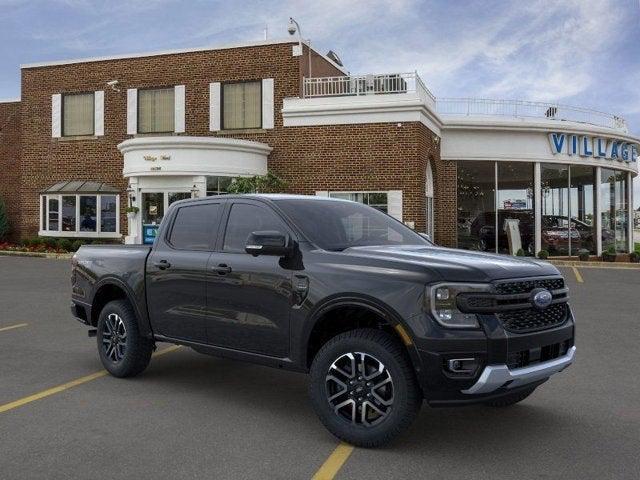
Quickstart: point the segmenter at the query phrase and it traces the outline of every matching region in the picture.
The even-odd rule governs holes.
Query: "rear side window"
[[[234,204],[230,212],[225,235],[223,251],[230,253],[244,253],[247,239],[250,234],[255,231],[278,231],[284,233],[288,232],[280,218],[271,210],[267,208],[251,204]]]
[[[209,204],[185,206],[179,208],[175,218],[169,239],[169,243],[174,247],[178,249],[191,250],[211,250],[214,240],[214,235],[216,231],[221,212],[221,205],[216,203]]]

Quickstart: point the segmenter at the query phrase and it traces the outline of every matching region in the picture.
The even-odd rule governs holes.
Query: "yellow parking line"
[[[584,281],[577,267],[573,266],[572,268],[576,278],[577,282],[582,283],[584,283]]]
[[[22,323],[22,324],[11,325],[11,326],[0,328],[0,332],[6,331],[18,328],[25,327],[29,324],[26,323]]]
[[[354,449],[354,447],[348,444],[341,442],[333,452],[327,459],[313,477],[312,480],[332,480],[352,453]]]
[[[40,399],[48,397],[66,390],[105,376],[109,373],[105,369],[69,382],[40,392],[20,399],[0,406],[0,414],[17,408]],[[181,346],[175,345],[159,351],[152,355],[155,357],[174,351]]]

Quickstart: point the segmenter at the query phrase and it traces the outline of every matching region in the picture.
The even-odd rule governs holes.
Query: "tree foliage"
[[[265,175],[258,175],[251,177],[238,177],[234,178],[228,188],[228,193],[240,194],[251,193],[280,193],[286,188],[286,182],[271,172],[269,172]]]

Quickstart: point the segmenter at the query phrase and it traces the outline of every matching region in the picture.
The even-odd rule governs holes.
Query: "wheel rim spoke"
[[[383,363],[372,355],[364,352],[349,352],[340,356],[331,364],[325,378],[326,399],[336,415],[348,423],[370,427],[376,425],[385,419],[392,410],[394,399],[394,389],[393,380],[389,371]]]
[[[105,356],[115,363],[120,362],[124,357],[126,352],[127,336],[126,325],[120,316],[115,313],[109,313],[105,319],[101,334],[102,346]]]

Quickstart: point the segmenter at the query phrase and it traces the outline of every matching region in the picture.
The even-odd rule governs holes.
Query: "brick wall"
[[[0,104],[0,197],[5,201],[10,224],[14,231],[10,234],[12,238],[18,233],[19,213],[19,198],[16,193],[20,180],[19,160],[20,150],[20,102],[5,102]]]

